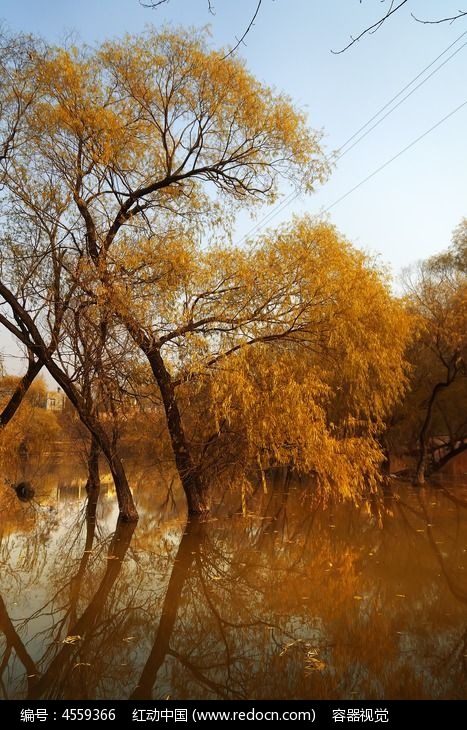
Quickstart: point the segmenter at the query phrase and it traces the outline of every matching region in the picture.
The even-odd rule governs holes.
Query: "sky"
[[[255,221],[242,214],[237,223],[237,242],[250,232],[260,233],[263,225],[276,225],[297,213],[326,214],[355,246],[377,256],[397,277],[402,268],[448,247],[453,229],[467,213],[467,145],[465,141],[467,103],[365,183],[338,203],[339,199],[461,105],[467,101],[467,19],[430,26],[413,21],[409,12],[427,20],[457,14],[457,0],[410,0],[375,33],[364,38],[341,55],[330,53],[343,47],[353,35],[380,18],[390,0],[263,0],[256,21],[239,50],[251,72],[263,82],[290,95],[297,107],[307,113],[311,127],[322,130],[326,152],[335,151],[453,42],[452,48],[426,73],[425,77],[456,51],[453,57],[337,163],[328,181],[310,196],[294,198],[288,205],[260,210]],[[215,14],[209,12],[207,0],[171,0],[156,9],[144,8],[137,0],[0,0],[0,20],[12,31],[32,32],[57,45],[71,38],[92,44],[108,38],[141,31],[146,25],[211,26],[212,47],[231,45],[241,36],[257,7],[257,0],[210,0]]]

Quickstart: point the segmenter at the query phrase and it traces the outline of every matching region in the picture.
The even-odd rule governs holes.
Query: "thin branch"
[[[262,4],[262,0],[259,0],[255,11],[253,17],[252,17],[248,26],[243,34],[237,41],[233,48],[225,55],[220,60],[224,60],[233,54],[239,47],[243,43],[245,38],[254,24],[254,23],[259,12],[260,8]]]
[[[154,9],[159,6],[163,4],[165,4],[169,2],[169,0],[154,0],[156,1],[146,3],[141,0],[140,0],[140,4],[142,7]]]
[[[417,22],[424,24],[439,24],[447,22],[453,23],[460,18],[467,16],[467,11],[458,10],[458,14],[455,16],[442,18],[437,20],[423,20],[417,17],[412,13],[411,14],[412,18]]]
[[[332,53],[336,55],[343,53],[360,40],[365,35],[373,32],[379,28],[386,20],[396,12],[405,4],[406,4],[407,0],[402,0],[397,6],[393,7],[393,2],[391,5],[387,13],[382,17],[374,23],[366,28],[355,38],[351,37],[351,40],[345,47],[338,51],[331,50]]]
[[[235,53],[235,52],[244,41],[244,40],[250,31],[257,17],[263,0],[258,0],[257,7],[246,29],[240,38],[236,38],[236,43],[229,52],[220,59],[224,60]],[[141,6],[146,8],[155,9],[161,5],[166,4],[170,1],[168,0],[154,0],[150,2],[144,2],[143,0],[139,0]],[[215,15],[214,7],[212,1],[208,0],[208,10],[211,15]]]

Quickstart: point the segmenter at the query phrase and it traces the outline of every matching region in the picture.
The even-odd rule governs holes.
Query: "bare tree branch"
[[[244,41],[245,38],[254,24],[256,18],[259,12],[263,0],[259,0],[256,9],[252,18],[248,26],[243,34],[231,50],[224,56],[223,56],[221,60],[224,60],[234,53]]]
[[[424,24],[439,24],[443,23],[448,22],[452,23],[461,18],[467,16],[467,11],[458,10],[458,14],[454,16],[449,17],[445,17],[437,20],[424,20],[417,17],[412,13],[411,14],[412,18],[418,22]]]
[[[243,42],[250,31],[257,17],[263,0],[258,0],[258,2],[254,13],[246,29],[239,39],[236,36],[236,42],[230,51],[221,58],[222,61],[234,54]],[[147,8],[155,9],[161,5],[166,4],[170,1],[168,0],[154,0],[150,2],[144,2],[144,0],[139,0],[141,6]],[[208,9],[211,14],[215,15],[214,7],[212,1],[208,0]]]
[[[360,40],[364,35],[377,31],[385,21],[402,7],[409,0],[402,0],[398,5],[394,7],[394,1],[392,0],[389,8],[386,14],[377,21],[363,30],[359,35],[354,38],[351,35],[351,40],[345,47],[338,51],[331,50],[332,53],[336,55],[343,53]]]
[[[395,0],[391,0],[387,12],[374,23],[365,28],[355,37],[351,37],[351,41],[344,47],[337,51],[331,50],[332,53],[337,55],[343,53],[356,43],[363,37],[368,34],[373,34],[393,15],[401,9],[409,0],[402,0],[395,6]],[[415,21],[424,24],[439,24],[448,22],[452,23],[459,19],[467,16],[467,10],[458,10],[456,15],[443,17],[435,20],[426,20],[419,18],[412,13],[411,16]],[[386,0],[380,0],[383,2]]]

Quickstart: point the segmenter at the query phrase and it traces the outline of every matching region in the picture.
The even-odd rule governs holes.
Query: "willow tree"
[[[149,256],[154,286],[159,279],[152,260],[158,256],[162,269],[181,240],[221,223],[227,225],[235,207],[274,201],[280,177],[308,190],[327,173],[317,135],[307,128],[304,116],[295,110],[288,99],[255,80],[240,60],[229,58],[220,63],[219,53],[210,50],[202,33],[148,32],[143,35],[104,44],[96,49],[50,49],[43,55],[36,54],[30,73],[36,97],[28,108],[21,132],[27,144],[17,146],[14,157],[3,170],[5,210],[12,208],[55,227],[67,256],[67,272],[86,295],[96,297],[127,328],[148,361],[161,392],[176,463],[188,498],[190,511],[201,511],[206,508],[204,491],[191,458],[172,382],[170,363],[161,356],[162,343],[148,328],[146,302],[138,301],[129,309],[122,287],[136,288],[142,277],[147,286],[152,281],[132,264],[132,255]],[[44,357],[44,349],[31,328],[31,313],[16,306],[15,313]],[[52,352],[48,352],[45,363],[55,377],[65,373]],[[14,294],[4,280],[2,294],[13,305]]]
[[[120,312],[135,310],[135,302],[147,301],[151,291],[155,296],[148,304],[143,329],[157,346],[174,400],[184,417],[184,436],[195,471],[203,484],[227,480],[247,486],[249,473],[283,465],[314,476],[321,493],[356,499],[379,482],[382,455],[378,439],[388,413],[401,396],[406,382],[405,350],[410,323],[400,303],[392,298],[384,277],[366,256],[352,248],[333,227],[304,217],[269,233],[256,243],[244,248],[184,246],[183,253],[173,248],[162,270],[159,257],[133,253],[133,267],[158,285],[122,285]]]
[[[404,430],[405,420],[411,425],[416,441],[417,465],[415,479],[416,484],[424,484],[426,472],[436,466],[440,466],[467,449],[467,424],[465,418],[465,404],[467,396],[467,226],[464,220],[455,232],[452,246],[445,252],[420,263],[406,275],[406,286],[410,310],[418,320],[419,336],[408,354],[413,365],[412,388],[408,403],[413,412],[401,420],[400,431]],[[440,452],[440,457],[436,463],[433,455]]]
[[[15,36],[7,33],[4,28],[0,28],[0,160],[2,167],[1,175],[14,155],[18,145],[25,142],[21,135],[25,115],[36,96],[36,89],[33,82],[31,71],[32,57],[39,53],[39,45],[30,37],[22,35]],[[8,401],[3,404],[0,416],[0,430],[6,426],[16,413],[29,389],[42,368],[42,362],[35,357],[33,352],[27,351],[28,362],[27,369],[24,375],[17,383]]]

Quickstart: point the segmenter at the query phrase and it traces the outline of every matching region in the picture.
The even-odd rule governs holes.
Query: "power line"
[[[245,234],[241,238],[238,242],[238,245],[242,243],[253,234],[260,230],[272,220],[298,197],[300,193],[299,191],[292,191],[283,200],[259,221]]]
[[[467,42],[463,44],[438,66],[433,71],[405,96],[368,130],[367,127],[383,112],[432,67],[467,34],[467,30],[461,34],[450,44],[432,61],[426,66],[409,82],[339,147],[337,157],[328,156],[327,161],[339,159],[361,142],[369,133],[402,104],[408,98],[434,75],[467,45]],[[240,238],[238,244],[243,243],[246,239],[260,230],[269,223],[286,208],[300,195],[300,191],[292,191],[277,205]],[[341,151],[358,136],[358,139],[344,152]],[[355,189],[372,177],[376,171],[367,178],[359,183]],[[363,130],[367,130],[363,135],[359,136]],[[392,159],[383,165],[383,167],[390,163]],[[332,207],[341,201],[336,201]]]
[[[445,65],[467,45],[467,40],[425,78],[419,83],[394,106],[391,108],[368,129],[367,129],[365,133],[359,137],[343,152],[337,155],[337,161],[345,155],[357,145],[372,131],[378,126],[399,107],[413,94],[430,79]]]
[[[369,175],[362,180],[340,197],[335,201],[321,212],[327,212],[330,210],[367,182],[410,149],[416,144],[433,131],[455,114],[467,105],[467,100],[466,100],[445,116],[401,150],[398,153],[381,165]]]
[[[383,112],[395,101],[427,71],[467,34],[467,29],[438,55],[438,56],[423,69],[380,109],[361,127],[350,137],[344,142],[338,150],[339,152],[345,147],[379,116]],[[447,62],[452,56],[449,57],[439,68]],[[432,74],[428,77],[429,79]]]

